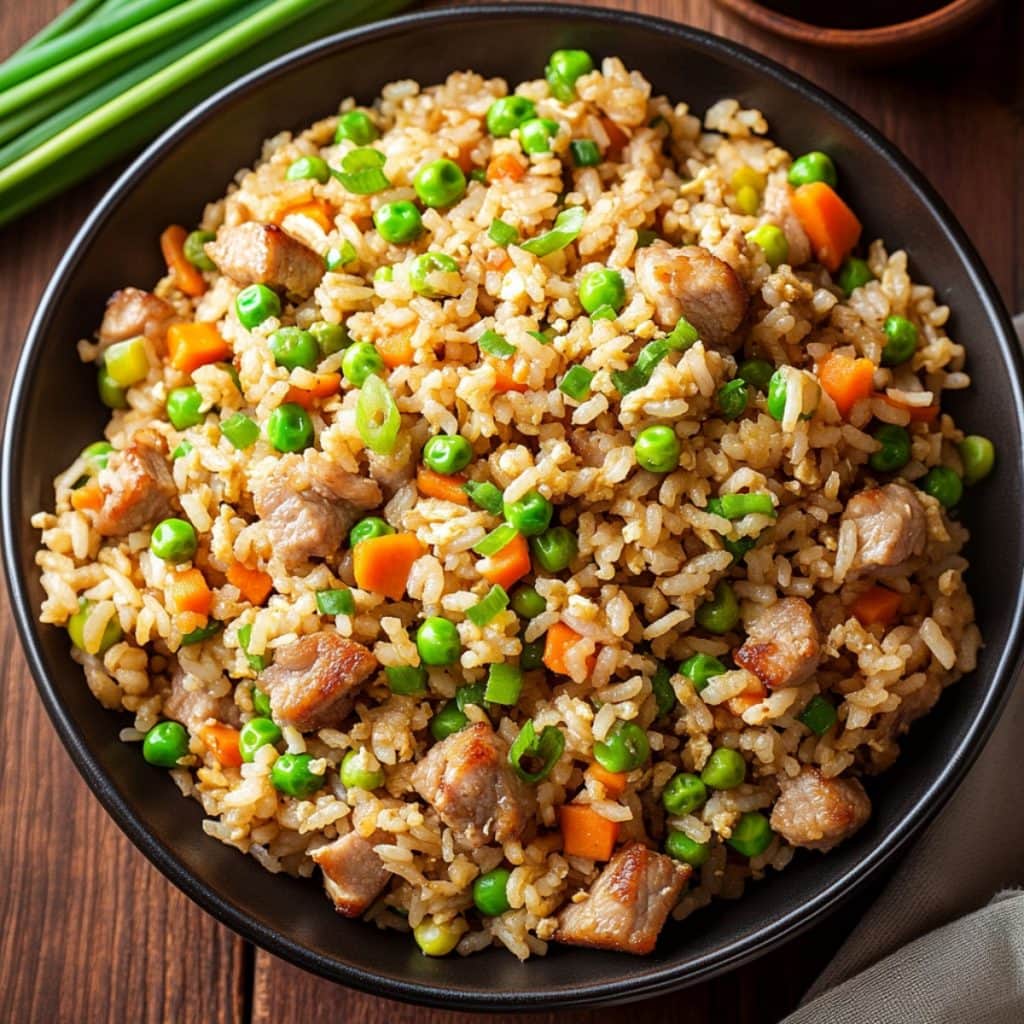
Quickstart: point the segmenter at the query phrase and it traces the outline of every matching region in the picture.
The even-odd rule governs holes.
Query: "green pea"
[[[849,297],[854,290],[874,280],[874,276],[866,262],[862,259],[850,256],[841,267],[838,278],[838,283],[842,291]]]
[[[282,738],[282,730],[268,717],[255,717],[245,724],[240,731],[239,738],[239,749],[243,761],[251,763],[254,759],[257,751],[265,745],[276,745]]]
[[[80,457],[86,462],[89,473],[94,474],[107,467],[110,454],[115,450],[109,442],[99,441],[91,444],[82,451]]]
[[[558,134],[559,126],[556,121],[546,118],[538,118],[534,117],[524,122],[519,125],[519,139],[524,152],[531,154],[542,154],[551,152],[551,140]]]
[[[194,266],[203,271],[214,271],[218,268],[205,251],[205,245],[215,240],[216,236],[215,232],[196,230],[188,234],[183,245],[183,252],[187,260]]]
[[[427,206],[437,208],[450,206],[463,195],[466,189],[466,180],[464,174],[457,164],[447,159],[440,159],[427,164],[418,171],[413,182],[414,188],[421,201]]]
[[[702,843],[693,840],[682,831],[673,829],[669,831],[664,844],[665,853],[674,859],[691,865],[698,868],[705,863],[710,855],[710,844]]]
[[[262,690],[253,686],[252,694],[252,698],[253,709],[262,717],[267,718],[271,718],[271,706],[269,696]]]
[[[366,146],[377,139],[380,134],[375,124],[368,114],[360,110],[353,110],[341,115],[337,123],[334,138],[335,143],[346,141],[352,142],[358,147]]]
[[[609,306],[617,313],[622,309],[626,300],[625,284],[621,275],[618,271],[608,268],[602,268],[588,273],[581,282],[579,288],[579,299],[584,311],[592,313],[604,306]]]
[[[179,563],[192,559],[198,549],[198,542],[195,530],[191,523],[179,518],[168,518],[157,524],[152,533],[150,543],[150,550],[157,558],[174,563]]]
[[[127,388],[145,379],[149,371],[149,363],[144,338],[136,337],[111,345],[104,354],[104,366],[108,375],[117,386]]]
[[[727,672],[726,666],[718,659],[704,653],[699,653],[693,655],[681,664],[678,672],[690,680],[697,693],[701,692],[712,677]]]
[[[773,269],[787,262],[789,257],[789,247],[787,238],[782,229],[775,225],[766,223],[759,226],[747,234],[747,239],[754,243],[762,249],[767,263]]]
[[[985,478],[991,473],[994,466],[995,451],[992,441],[982,435],[968,435],[960,442],[959,449],[964,471],[963,482],[970,487]]]
[[[382,518],[373,516],[362,519],[353,526],[349,533],[349,545],[353,548],[362,541],[377,537],[394,534],[396,530]]]
[[[564,103],[572,102],[576,95],[575,84],[578,78],[594,70],[593,58],[585,51],[565,49],[553,52],[545,69],[545,74],[552,96]]]
[[[348,347],[352,343],[344,324],[332,324],[325,322],[316,322],[308,329],[319,348],[321,357],[325,358]]]
[[[275,788],[289,796],[302,799],[310,796],[321,788],[325,780],[323,774],[317,774],[311,770],[312,756],[308,754],[285,753],[278,757],[271,770],[271,782]]]
[[[787,400],[788,386],[787,376],[780,370],[775,371],[770,378],[767,396],[767,411],[774,419],[781,421],[783,417]]]
[[[544,645],[543,641],[523,642],[519,661],[520,667],[525,671],[529,671],[537,669],[541,667],[543,663],[543,657]]]
[[[346,349],[342,359],[341,368],[344,378],[355,387],[362,387],[369,377],[383,373],[385,363],[377,350],[372,343],[360,341],[352,344]]]
[[[462,930],[453,922],[438,922],[432,918],[426,918],[413,929],[413,936],[418,946],[425,955],[437,957],[445,956],[455,948],[462,934]]]
[[[153,726],[147,733],[143,742],[143,756],[146,762],[157,767],[172,768],[177,766],[177,762],[188,753],[188,734],[184,727],[176,721],[163,721]]]
[[[253,329],[272,317],[279,317],[282,309],[279,296],[271,289],[263,284],[252,284],[242,289],[235,298],[236,315],[244,328]]]
[[[700,777],[702,782],[707,786],[717,789],[729,789],[737,787],[745,780],[747,768],[745,760],[740,753],[729,748],[721,747],[714,750],[705,765]]]
[[[371,791],[380,787],[384,781],[384,774],[382,770],[369,770],[364,767],[364,756],[362,751],[350,750],[345,755],[342,761],[340,772],[340,778],[343,785],[348,789],[354,788]]]
[[[743,379],[738,377],[719,388],[716,397],[716,402],[724,418],[729,421],[735,420],[745,412],[748,403],[747,382]]]
[[[116,614],[108,620],[101,637],[99,647],[95,650],[89,651],[85,644],[84,635],[85,625],[94,607],[93,603],[83,598],[79,602],[79,608],[69,619],[66,627],[71,641],[78,649],[91,654],[102,655],[111,647],[122,639],[123,633],[120,623]]]
[[[751,386],[763,393],[767,391],[774,369],[773,365],[765,360],[757,359],[749,359],[740,364],[737,371],[737,376]]]
[[[672,428],[665,425],[655,425],[643,429],[635,439],[634,448],[637,463],[644,469],[654,473],[663,474],[671,472],[677,468],[681,449],[680,441]]]
[[[515,502],[503,502],[503,511],[506,521],[520,533],[527,537],[539,535],[549,527],[554,511],[552,503],[535,491],[531,491]]]
[[[460,435],[437,434],[429,438],[424,447],[422,455],[424,464],[433,471],[445,475],[457,473],[469,465],[473,456],[473,450],[469,441]]]
[[[434,616],[426,619],[419,627],[416,634],[416,646],[422,663],[429,666],[446,666],[457,662],[461,652],[461,643],[457,627],[448,619]]]
[[[679,816],[693,813],[707,801],[707,789],[703,781],[697,775],[690,773],[679,773],[674,776],[662,792],[662,802],[665,809],[670,815]]]
[[[835,189],[838,183],[838,178],[835,166],[831,158],[825,153],[818,151],[812,151],[797,158],[792,164],[788,173],[788,182],[795,187],[805,184],[816,182],[823,182]]]
[[[510,876],[510,870],[503,868],[497,868],[478,877],[473,884],[473,896],[474,904],[480,912],[486,916],[499,916],[510,909],[510,905],[507,895],[507,887]]]
[[[747,857],[756,857],[765,851],[771,843],[773,835],[768,818],[758,812],[744,813],[733,830],[730,839],[726,841],[733,849]]]
[[[530,537],[530,547],[534,561],[539,568],[549,573],[555,573],[566,569],[578,555],[578,542],[574,534],[565,526],[555,526],[536,536]]]
[[[713,598],[703,603],[697,610],[695,617],[698,625],[710,632],[721,634],[727,633],[735,628],[739,620],[739,607],[733,588],[724,580],[720,580],[716,586]]]
[[[963,494],[963,484],[959,476],[953,469],[943,466],[936,466],[931,469],[919,483],[920,488],[937,500],[946,508],[952,508],[958,504]]]
[[[373,222],[382,238],[387,242],[394,244],[404,244],[414,241],[423,233],[422,217],[415,203],[405,200],[382,204],[373,214]]]
[[[547,605],[546,599],[541,596],[533,586],[522,586],[514,593],[511,600],[511,607],[521,618],[532,619],[546,611]]]
[[[97,375],[97,388],[101,402],[110,409],[125,409],[128,404],[125,389],[116,383],[105,367],[101,365]]]
[[[912,357],[917,347],[919,334],[916,326],[903,316],[895,315],[889,315],[884,322],[883,329],[888,340],[882,351],[881,361],[882,365],[891,366],[902,364]]]
[[[512,95],[496,99],[490,106],[486,115],[486,123],[489,133],[495,137],[508,137],[518,127],[535,116],[536,110],[534,102],[526,97],[517,95]]]
[[[601,162],[601,152],[599,147],[593,139],[574,139],[569,143],[569,148],[575,167],[597,167]]]
[[[318,364],[320,352],[318,344],[310,332],[293,326],[278,328],[269,337],[268,346],[276,364],[290,370],[301,368],[313,371]]]
[[[311,419],[303,407],[295,403],[284,403],[273,410],[268,418],[266,426],[267,437],[272,446],[280,452],[299,452],[311,446],[314,440],[314,429]]]
[[[462,729],[468,724],[469,720],[463,711],[459,709],[455,701],[449,701],[438,710],[430,720],[430,731],[435,740],[439,742]]]
[[[288,168],[285,174],[286,180],[299,180],[312,179],[322,184],[327,182],[330,178],[330,169],[326,161],[317,156],[302,156],[294,161]]]
[[[911,454],[911,436],[905,428],[890,424],[882,424],[873,433],[873,438],[881,444],[881,448],[870,456],[869,465],[877,472],[894,472],[907,464]]]
[[[409,281],[412,288],[416,293],[428,298],[436,298],[458,294],[462,286],[461,275],[455,279],[438,280],[439,275],[459,275],[459,265],[452,257],[444,253],[434,252],[427,252],[419,255],[412,262],[409,269]]]
[[[650,754],[650,745],[646,732],[634,722],[620,722],[609,734],[605,740],[594,743],[594,757],[598,764],[607,771],[617,773],[633,771],[646,762]]]
[[[202,422],[205,415],[201,410],[202,402],[202,397],[196,386],[186,386],[172,389],[168,394],[166,401],[166,410],[169,420],[176,429],[183,430]]]

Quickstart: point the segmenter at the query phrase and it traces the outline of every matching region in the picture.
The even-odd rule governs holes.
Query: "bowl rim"
[[[27,400],[31,376],[41,359],[41,343],[55,306],[80,262],[91,234],[120,204],[152,165],[168,155],[191,131],[255,85],[282,76],[327,54],[380,38],[461,19],[562,19],[631,25],[658,32],[727,61],[736,62],[813,102],[887,160],[933,217],[968,270],[968,278],[995,330],[993,336],[1010,379],[1016,428],[1024,435],[1024,365],[1008,314],[985,267],[963,229],[926,179],[888,140],[845,105],[799,75],[741,45],[707,32],[646,14],[568,4],[528,3],[508,5],[491,2],[417,12],[328,36],[270,61],[210,96],[153,141],[116,180],[78,230],[48,282],[29,327],[11,385],[4,426],[0,470],[0,509],[4,568],[21,643],[43,704],[74,764],[119,828],[169,880],[211,915],[249,941],[298,966],[361,991],[423,1005],[459,1010],[504,1011],[621,1003],[662,994],[729,971],[806,930],[860,888],[939,812],[979,753],[1009,695],[1024,637],[1024,588],[1018,585],[1012,625],[980,708],[940,774],[894,828],[841,877],[767,927],[740,937],[723,949],[680,963],[662,963],[614,980],[504,993],[454,989],[439,983],[412,981],[398,975],[378,973],[320,954],[255,919],[192,872],[133,812],[100,766],[48,676],[26,581],[35,564],[17,547],[20,522],[17,508],[23,435],[21,410]]]

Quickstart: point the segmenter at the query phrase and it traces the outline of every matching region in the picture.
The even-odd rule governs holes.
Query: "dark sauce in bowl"
[[[925,16],[948,5],[949,0],[758,0],[760,6],[803,22],[823,27],[850,30],[872,29],[901,23]]]

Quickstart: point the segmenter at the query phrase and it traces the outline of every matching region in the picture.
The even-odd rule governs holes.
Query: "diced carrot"
[[[412,565],[423,553],[423,547],[413,533],[400,533],[370,538],[359,542],[353,550],[353,569],[356,583],[362,589],[381,594],[398,601],[404,596],[409,575]]]
[[[508,362],[495,360],[491,363],[495,369],[495,391],[500,394],[510,392],[525,393],[528,389],[527,385],[516,378]]]
[[[170,362],[173,367],[189,374],[201,366],[220,361],[229,360],[232,356],[232,349],[222,337],[213,323],[199,322],[175,323],[168,327],[166,336]]]
[[[726,705],[731,714],[740,716],[751,707],[761,702],[767,694],[766,688],[756,677],[752,676],[752,680],[742,692],[726,701]]]
[[[201,272],[185,257],[184,246],[188,234],[185,228],[179,225],[169,225],[160,236],[160,245],[164,259],[177,287],[188,296],[197,297],[205,294],[206,284]]]
[[[469,175],[474,165],[472,157],[472,152],[476,145],[476,141],[469,141],[462,145],[454,161],[460,168],[464,174]]]
[[[400,366],[411,365],[414,360],[415,352],[411,340],[412,331],[404,330],[385,336],[377,340],[376,347],[386,367],[393,369]]]
[[[857,597],[850,608],[853,614],[864,627],[879,624],[887,626],[892,624],[898,617],[902,601],[902,594],[887,588],[875,585]]]
[[[614,797],[621,796],[627,787],[628,772],[612,772],[604,768],[596,762],[592,762],[586,770],[586,774],[603,785],[608,794]]]
[[[212,593],[201,571],[194,567],[185,571],[172,574],[167,582],[167,591],[170,602],[176,612],[193,612],[203,615],[209,615],[212,604]]]
[[[341,377],[339,373],[325,373],[316,375],[314,382],[310,387],[300,387],[296,385],[292,385],[286,395],[285,402],[298,404],[307,409],[313,408],[317,400],[329,397],[339,392],[341,385]]]
[[[830,272],[835,272],[859,241],[862,226],[855,214],[828,184],[819,181],[798,186],[791,198],[791,207],[808,237],[817,258]]]
[[[206,614],[202,614],[190,611],[179,612],[175,617],[174,621],[179,633],[183,636],[196,630],[205,628],[208,624],[210,617]]]
[[[601,117],[601,123],[609,139],[610,152],[609,155],[613,158],[617,158],[623,148],[627,145],[630,140],[629,135],[614,121],[610,118],[606,117]]]
[[[466,477],[460,474],[448,475],[440,474],[422,466],[417,473],[417,487],[421,495],[451,502],[462,505],[468,505],[469,501],[468,496],[462,488],[462,484],[466,483]]]
[[[102,507],[104,500],[104,495],[97,481],[93,480],[86,484],[72,491],[70,499],[72,507],[77,510],[97,510]]]
[[[545,647],[542,659],[544,664],[549,670],[562,675],[570,675],[567,666],[566,660],[569,649],[575,645],[581,638],[580,634],[563,622],[559,621],[553,624],[548,630],[545,637]],[[597,657],[592,654],[587,659],[588,672],[592,670]]]
[[[212,753],[222,767],[237,768],[241,766],[242,760],[239,744],[240,735],[239,730],[220,723],[210,723],[200,728],[199,735],[203,742]]]
[[[559,809],[559,817],[563,840],[563,851],[565,855],[605,861],[611,858],[618,836],[618,823],[604,818],[589,806],[581,804],[564,804]]]
[[[314,200],[307,200],[281,208],[273,219],[274,223],[279,225],[287,216],[296,215],[306,216],[318,224],[325,233],[332,230],[334,226],[334,208],[330,203],[322,199]]]
[[[525,537],[517,533],[513,539],[493,555],[480,561],[477,566],[481,575],[490,582],[507,589],[530,572],[531,566],[529,546]]]
[[[523,163],[514,155],[510,153],[503,153],[494,157],[490,162],[486,171],[486,180],[491,183],[503,180],[518,181],[524,177],[526,169]]]
[[[233,562],[229,567],[226,574],[228,581],[238,588],[243,598],[255,605],[263,605],[273,588],[273,581],[269,574],[257,569],[252,569],[239,562]]]
[[[850,412],[856,403],[871,396],[875,364],[867,358],[856,358],[834,353],[825,357],[817,366],[817,373],[823,389],[833,400],[839,412],[844,419],[849,417]]]
[[[941,408],[938,403],[927,406],[913,406],[892,398],[885,394],[878,394],[877,396],[894,408],[907,412],[912,422],[923,422],[930,423],[937,419]]]

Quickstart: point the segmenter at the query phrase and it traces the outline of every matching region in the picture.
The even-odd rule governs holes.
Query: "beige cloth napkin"
[[[1024,1024],[1024,891],[1017,887],[1024,886],[1024,795],[1021,784],[1024,755],[1024,685],[1020,683],[986,748],[945,810],[914,845],[889,883],[806,995],[802,1006],[782,1024]],[[1024,317],[1018,317],[1015,324],[1024,341]]]

